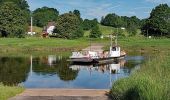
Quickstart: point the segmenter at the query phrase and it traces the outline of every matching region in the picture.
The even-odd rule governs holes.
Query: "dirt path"
[[[87,47],[87,48],[81,50],[84,51],[90,51],[88,50],[92,51],[103,52],[103,49],[104,45],[102,44],[92,43],[94,44],[90,44],[92,45]]]
[[[26,89],[25,91],[17,96],[10,99],[8,100],[112,100],[110,99],[109,99],[108,94],[109,90],[103,90],[87,89]]]

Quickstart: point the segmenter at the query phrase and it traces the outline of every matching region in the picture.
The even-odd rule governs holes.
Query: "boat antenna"
[[[115,46],[117,46],[118,42],[117,44],[117,39],[118,31],[118,27],[117,30],[115,37]]]
[[[90,52],[91,50],[91,39],[89,34],[89,38],[90,42],[89,40],[90,44]]]
[[[117,34],[116,32],[115,41],[115,46],[117,46]]]
[[[112,38],[112,34],[110,34],[111,42],[110,43],[111,47],[113,47]]]

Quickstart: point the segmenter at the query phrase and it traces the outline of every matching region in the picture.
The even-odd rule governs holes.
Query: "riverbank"
[[[51,38],[53,39],[47,38],[35,38],[31,37],[33,38],[0,38],[0,53],[2,56],[11,55],[25,55],[36,54],[56,54],[60,52],[68,52],[78,50],[76,51],[81,50],[86,47],[90,45],[90,43],[102,43],[105,47],[106,51],[107,50],[110,44],[110,40],[109,38],[99,39],[95,39],[83,38],[72,40],[61,39]],[[132,52],[136,51],[140,52],[144,52],[161,51],[170,50],[170,39],[149,39],[142,37],[129,37],[127,38],[122,38],[118,39],[118,45],[120,45],[122,49],[123,49],[128,52]]]
[[[119,42],[124,45],[123,46],[123,47],[131,51],[138,51],[142,53],[146,53],[148,56],[148,58],[146,62],[142,65],[140,69],[132,74],[127,78],[121,79],[114,83],[110,93],[112,96],[113,100],[169,100],[170,98],[170,78],[169,74],[170,70],[170,39],[139,39],[130,38]]]
[[[110,93],[112,96],[113,100],[169,100],[170,98],[170,74],[169,76],[170,70],[170,51],[166,52],[157,53],[154,57],[148,58],[147,62],[144,62],[146,63],[142,65],[140,69],[132,74],[127,78],[121,79],[114,83]]]

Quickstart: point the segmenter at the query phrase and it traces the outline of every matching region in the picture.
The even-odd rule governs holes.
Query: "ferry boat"
[[[116,59],[119,59],[125,56],[126,54],[126,52],[122,50],[121,52],[121,48],[118,46],[117,45],[117,38],[115,39],[115,43],[116,45],[114,46],[112,46],[112,35],[110,36],[111,38],[111,43],[110,50],[108,51],[99,51],[95,50],[97,51],[93,50],[86,51],[76,52],[72,52],[72,55],[70,56],[68,61],[70,61],[74,63],[107,63],[112,62]]]

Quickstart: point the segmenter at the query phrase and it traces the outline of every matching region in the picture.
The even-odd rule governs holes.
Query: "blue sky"
[[[60,13],[61,14],[71,11],[72,11],[75,9],[79,10],[81,12],[81,16],[84,18],[93,19],[93,18],[97,18],[99,19],[109,13],[115,13],[122,16],[136,16],[139,18],[145,18],[149,17],[149,14],[154,7],[162,3],[168,3],[166,4],[170,5],[170,0],[27,0],[29,4],[31,10],[36,10],[34,9],[42,7],[44,6],[56,8]]]

